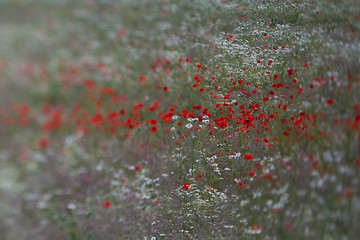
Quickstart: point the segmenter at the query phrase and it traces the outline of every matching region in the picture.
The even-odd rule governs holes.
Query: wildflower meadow
[[[360,240],[360,2],[355,0],[113,0],[0,0],[0,240],[115,240],[130,239],[159,240],[163,239],[290,240]]]

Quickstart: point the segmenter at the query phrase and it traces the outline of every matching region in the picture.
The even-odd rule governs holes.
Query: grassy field
[[[360,219],[360,8],[357,0],[318,1],[192,0],[0,0],[0,239],[14,240],[180,239],[280,239],[348,240],[360,239],[358,227]]]

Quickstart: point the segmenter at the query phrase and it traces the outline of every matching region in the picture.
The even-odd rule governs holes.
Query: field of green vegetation
[[[0,240],[57,240],[178,239],[353,240],[360,239],[360,39],[360,2],[356,0],[327,0],[301,1],[273,0],[130,0],[0,0]]]

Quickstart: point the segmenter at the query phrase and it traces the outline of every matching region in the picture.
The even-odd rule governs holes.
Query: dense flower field
[[[360,239],[358,227],[360,219],[360,8],[357,0],[318,1],[192,0],[50,0],[0,0],[0,239],[74,240],[83,239],[277,239]]]

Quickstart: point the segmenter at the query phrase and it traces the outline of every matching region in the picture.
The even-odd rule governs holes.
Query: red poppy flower
[[[253,157],[254,156],[248,153],[244,155],[244,158],[247,159],[252,159]]]
[[[190,186],[190,183],[184,183],[182,187],[183,189],[188,190],[189,190]]]
[[[360,158],[359,158],[355,160],[355,164],[356,166],[360,166]]]
[[[199,181],[202,176],[203,178],[203,174],[204,173],[200,172],[196,174],[195,179],[197,181]]]
[[[107,200],[103,202],[102,206],[103,208],[107,208],[111,206],[111,202]]]
[[[38,144],[39,147],[45,147],[49,145],[50,140],[47,138],[44,137],[39,139],[37,144]]]

